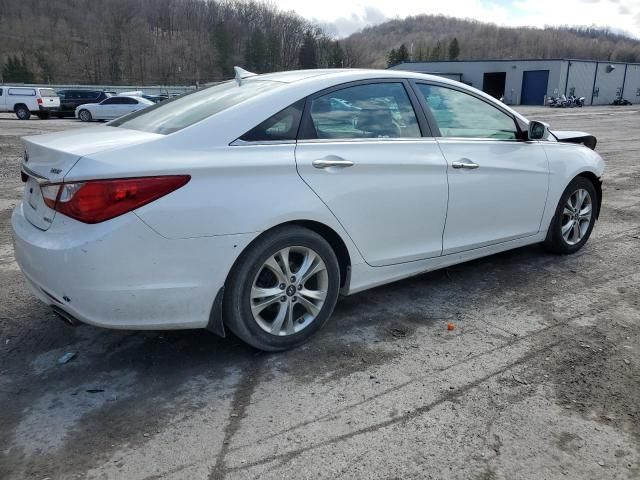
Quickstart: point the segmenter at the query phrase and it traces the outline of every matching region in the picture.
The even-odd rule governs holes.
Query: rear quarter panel
[[[297,173],[294,154],[295,144],[227,146],[182,148],[178,145],[170,146],[170,137],[157,142],[85,157],[75,165],[67,179],[127,177],[175,174],[190,174],[192,179],[184,187],[135,211],[147,225],[166,238],[191,238],[261,232],[283,223],[299,220],[310,220],[324,224],[338,233],[347,246],[353,263],[361,261],[359,253],[339,223],[324,204],[302,180]]]

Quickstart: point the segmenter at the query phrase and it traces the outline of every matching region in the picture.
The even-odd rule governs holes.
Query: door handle
[[[321,159],[317,159],[312,162],[312,165],[316,168],[340,167],[344,168],[349,167],[354,165],[354,162],[335,156],[329,156]]]
[[[475,163],[468,159],[464,158],[459,160],[461,161],[456,161],[452,162],[452,167],[455,169],[475,169],[479,168],[479,164]]]

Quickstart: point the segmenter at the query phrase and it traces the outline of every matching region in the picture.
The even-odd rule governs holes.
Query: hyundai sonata
[[[439,77],[399,71],[361,70],[311,70],[255,75],[238,68],[236,78],[136,112],[102,126],[26,138],[22,174],[25,185],[24,199],[12,214],[16,258],[34,294],[67,319],[105,327],[128,329],[206,328],[222,336],[227,328],[256,348],[273,351],[296,347],[321,328],[330,316],[340,294],[346,295],[424,272],[537,242],[554,252],[568,254],[584,247],[600,211],[603,161],[594,150],[595,138],[585,133],[549,131],[548,125],[527,119],[486,94],[465,85]]]

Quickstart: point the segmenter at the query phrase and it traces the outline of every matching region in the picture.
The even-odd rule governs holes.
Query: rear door
[[[417,106],[415,97],[407,82],[378,80],[345,85],[316,94],[307,100],[296,150],[296,160],[300,176],[324,202],[348,233],[367,262],[375,267],[439,256],[442,250],[442,238],[447,206],[446,163],[435,139],[430,135],[423,113]]]
[[[520,131],[512,115],[483,98],[451,86],[416,82],[416,88],[436,130],[439,130],[438,143],[448,163],[449,200],[446,224],[443,239],[443,254],[450,254],[538,234],[546,201],[549,178],[548,160],[541,143],[527,140]]]

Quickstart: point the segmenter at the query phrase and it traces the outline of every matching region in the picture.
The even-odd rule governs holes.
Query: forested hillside
[[[420,15],[398,20],[392,20],[351,35],[345,41],[357,54],[359,63],[369,66],[381,67],[407,60],[443,60],[452,58],[467,59],[493,58],[497,59],[520,58],[574,58],[640,62],[640,42],[605,30],[593,28],[510,28],[469,20],[429,15]],[[455,38],[457,46],[451,49],[451,43]],[[403,52],[398,56],[399,50],[404,43]]]
[[[348,66],[353,63],[347,51],[343,51],[340,44],[326,37],[321,30],[297,15],[280,12],[269,4],[250,1],[152,0],[0,0],[0,60],[4,81],[73,83],[194,84],[218,80],[232,76],[232,65],[240,65],[258,72],[276,71],[304,67]]]
[[[503,58],[542,58],[565,57],[607,60],[640,61],[640,42],[604,30],[559,28],[508,28],[462,19],[424,15],[390,21],[339,40],[330,38],[316,25],[292,13],[279,11],[272,4],[247,0],[0,0],[0,81],[9,82],[144,84],[193,84],[209,82],[231,77],[233,64],[259,72],[303,68],[334,67],[382,67],[405,60]]]

